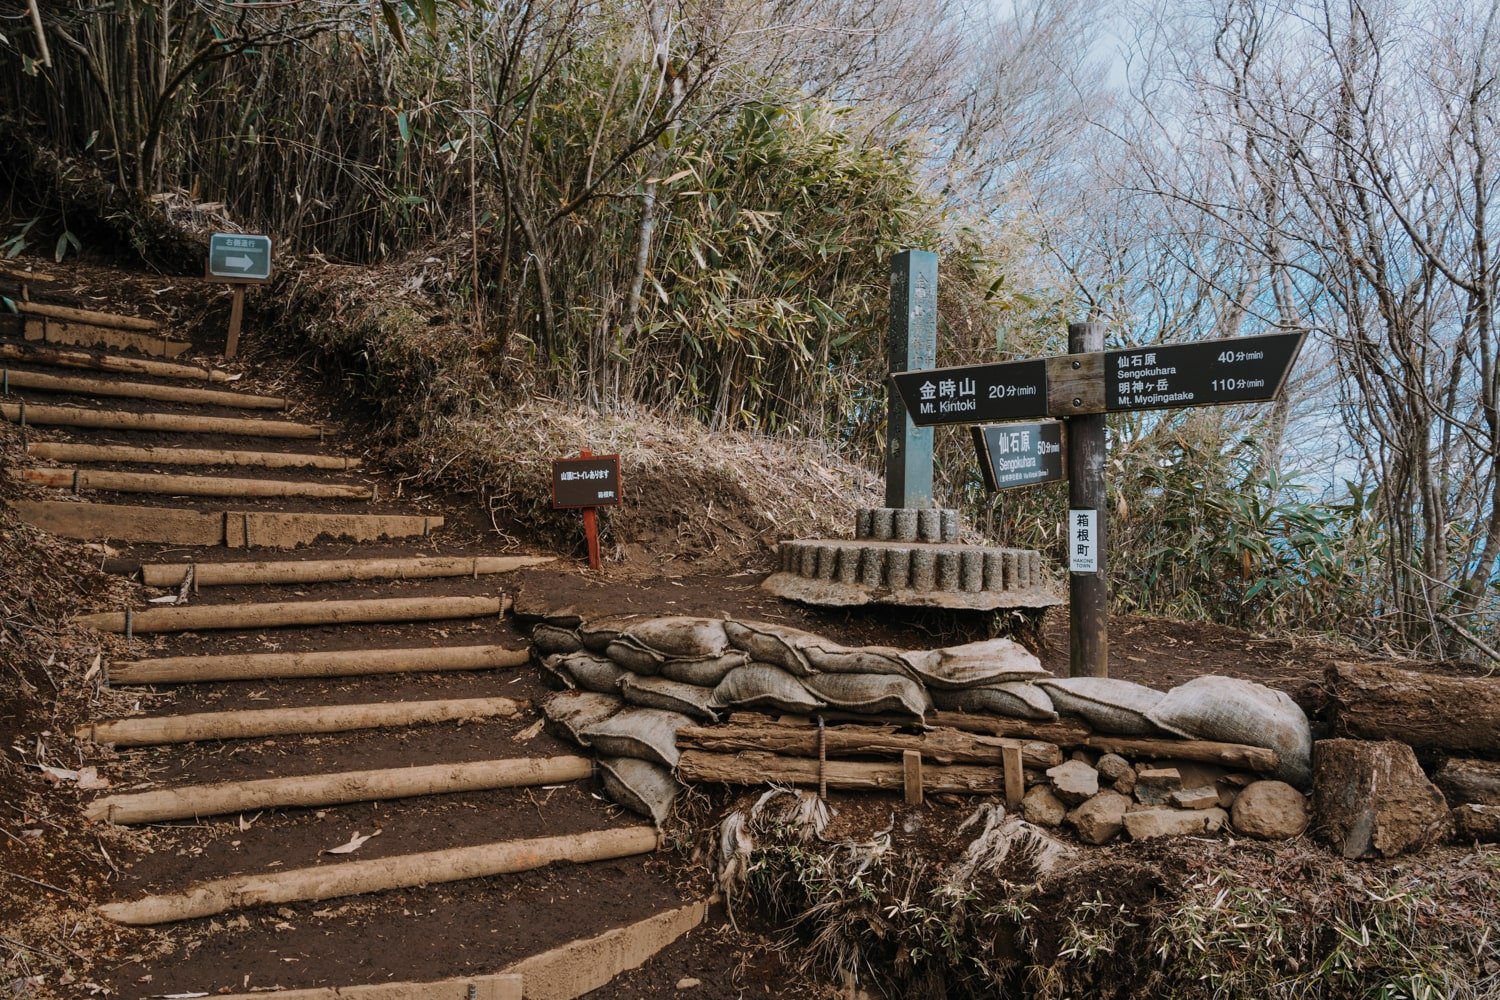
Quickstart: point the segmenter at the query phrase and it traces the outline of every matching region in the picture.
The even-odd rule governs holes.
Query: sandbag
[[[723,621],[718,619],[683,616],[669,616],[652,619],[632,625],[625,630],[625,635],[636,644],[659,654],[661,658],[696,659],[720,656],[730,648]]]
[[[627,674],[620,680],[620,692],[625,701],[633,705],[679,712],[701,721],[712,722],[717,721],[717,715],[709,704],[713,692],[711,688],[676,682],[658,677],[645,677]]]
[[[714,708],[752,708],[773,709],[795,714],[807,714],[824,707],[824,703],[809,693],[797,677],[779,667],[768,664],[753,662],[730,672],[714,690],[709,703]]]
[[[583,623],[576,630],[585,648],[599,655],[604,655],[608,645],[619,638],[631,625],[645,620],[647,616],[636,614],[623,614],[607,616]]]
[[[633,673],[645,675],[654,675],[659,672],[663,658],[659,653],[644,647],[630,640],[628,636],[622,635],[606,645],[605,655],[615,663]]]
[[[932,689],[930,695],[936,707],[946,710],[994,715],[1008,718],[1041,721],[1055,721],[1058,716],[1051,699],[1043,688],[1028,682],[1010,682],[1000,684],[956,690]]]
[[[544,655],[566,654],[580,651],[584,648],[581,640],[575,631],[542,623],[533,628],[531,638],[534,645]]]
[[[1035,683],[1046,690],[1059,714],[1080,717],[1098,732],[1125,736],[1160,736],[1160,730],[1147,715],[1162,699],[1163,693],[1132,682],[1106,677],[1077,677],[1073,678],[1050,678],[1039,680]]]
[[[932,706],[927,693],[920,685],[908,677],[885,674],[865,674],[827,673],[805,678],[802,683],[810,694],[825,701],[832,707],[849,711],[873,714],[896,714],[919,718]]]
[[[753,661],[773,665],[800,677],[809,676],[813,671],[801,648],[804,643],[826,644],[826,640],[807,632],[790,627],[756,622],[725,621],[724,628],[728,639],[735,648],[748,653]]]
[[[669,818],[679,787],[668,768],[643,760],[627,757],[604,757],[599,759],[601,782],[610,798],[625,808],[652,819],[659,829]]]
[[[544,684],[555,690],[574,690],[577,686],[572,676],[561,664],[565,654],[543,655],[540,650],[533,647],[530,658],[542,673]]]
[[[799,649],[813,671],[822,673],[879,674],[909,676],[910,672],[899,649],[884,646],[846,647],[823,641],[810,641],[799,644]]]
[[[623,699],[614,695],[584,691],[569,691],[554,695],[546,700],[542,707],[543,713],[558,733],[573,742],[585,747],[591,745],[582,734],[583,730],[610,717],[623,707]]]
[[[749,654],[732,649],[720,656],[701,659],[668,659],[661,664],[660,675],[669,680],[711,688],[716,687],[732,669],[747,665],[750,661]]]
[[[619,681],[625,671],[608,659],[584,651],[547,658],[556,662],[557,667],[571,678],[575,686],[584,690],[609,694],[617,694]]]
[[[930,689],[959,689],[1027,679],[1033,677],[1048,676],[1039,659],[1023,646],[1009,639],[997,638],[950,647],[904,653],[902,658],[913,674]]]
[[[1312,733],[1307,716],[1286,693],[1246,680],[1213,675],[1198,677],[1167,692],[1149,712],[1150,720],[1164,730],[1185,738],[1244,744],[1272,749],[1278,754],[1279,766],[1273,777],[1305,789],[1311,782]]]
[[[583,730],[581,734],[601,755],[629,757],[650,761],[670,768],[676,765],[679,756],[675,744],[675,732],[683,726],[692,724],[693,720],[684,714],[656,709],[627,707],[605,720]]]

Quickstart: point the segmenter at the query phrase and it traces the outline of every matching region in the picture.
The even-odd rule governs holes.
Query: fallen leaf
[[[111,783],[107,778],[99,777],[96,766],[88,766],[83,768],[78,772],[77,783],[78,788],[82,790],[96,790],[110,787]]]
[[[369,839],[380,834],[382,830],[378,829],[371,834],[362,836],[356,831],[348,842],[342,845],[322,851],[321,853],[332,854],[349,854],[359,849]]]

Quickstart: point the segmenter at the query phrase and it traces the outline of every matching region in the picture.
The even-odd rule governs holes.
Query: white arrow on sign
[[[225,265],[247,271],[254,263],[250,257],[244,256],[229,256],[225,258]]]

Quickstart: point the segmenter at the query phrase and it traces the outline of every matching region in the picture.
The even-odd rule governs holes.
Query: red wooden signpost
[[[582,509],[590,568],[598,569],[602,566],[599,548],[597,508],[603,506],[618,506],[623,502],[619,454],[595,455],[588,449],[581,449],[578,457],[553,460],[552,481],[553,509]]]

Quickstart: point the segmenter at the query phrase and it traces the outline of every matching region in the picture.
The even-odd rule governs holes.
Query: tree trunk
[[[1467,759],[1451,758],[1433,775],[1433,781],[1443,793],[1450,805],[1473,804],[1500,807],[1500,763]]]
[[[1500,678],[1455,677],[1421,673],[1379,665],[1335,663],[1327,670],[1326,685],[1332,698],[1331,717],[1338,735],[1377,740],[1397,740],[1417,748],[1472,753],[1487,756],[1500,755]]]

